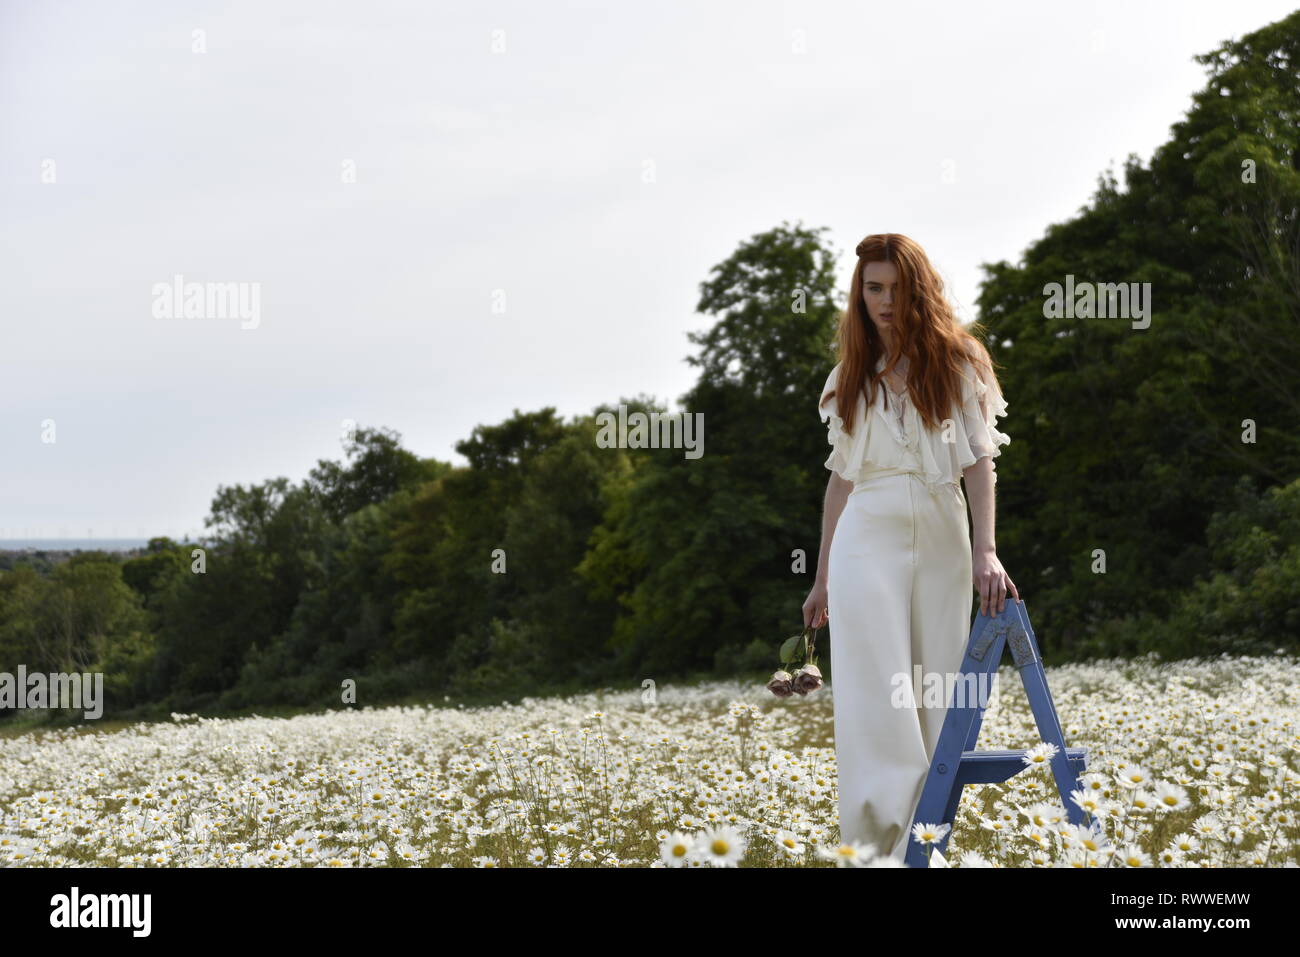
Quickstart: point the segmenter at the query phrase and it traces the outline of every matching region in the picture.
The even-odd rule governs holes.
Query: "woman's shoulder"
[[[984,346],[977,339],[971,338],[962,343],[958,352],[959,363],[964,373],[975,372],[990,364],[991,360]]]
[[[837,361],[830,370],[825,380],[819,399],[819,405],[824,404],[829,397],[835,392],[839,373],[842,363],[841,361]]]
[[[992,361],[986,349],[976,340],[963,344],[959,359],[959,366],[962,379],[962,390],[964,396],[972,392],[980,396],[988,389],[998,390],[997,379],[992,367]]]

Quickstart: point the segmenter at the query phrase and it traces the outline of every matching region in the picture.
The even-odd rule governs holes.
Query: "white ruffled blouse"
[[[1008,406],[995,380],[986,382],[971,362],[963,362],[960,405],[952,411],[953,427],[946,431],[950,437],[945,442],[945,430],[927,428],[906,391],[899,396],[882,381],[868,415],[865,395],[859,394],[854,430],[846,434],[834,397],[819,406],[819,414],[828,427],[828,441],[833,448],[824,465],[854,484],[878,470],[917,472],[934,492],[942,484],[959,484],[963,470],[985,456],[995,459],[1011,437],[997,430],[996,419],[1005,415]],[[836,387],[839,363],[831,371],[822,390],[821,400]],[[890,410],[884,407],[884,390],[890,391]],[[885,359],[877,362],[876,371],[884,369]]]

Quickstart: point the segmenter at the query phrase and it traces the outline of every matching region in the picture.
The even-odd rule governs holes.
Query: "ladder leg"
[[[952,823],[962,790],[958,779],[963,749],[971,749],[978,736],[983,709],[967,700],[959,707],[954,707],[957,692],[967,674],[975,674],[977,683],[997,667],[1005,642],[1005,631],[991,633],[986,630],[990,619],[979,614],[968,639],[966,654],[962,663],[927,776],[910,825],[904,862],[911,867],[927,867],[926,849],[911,837],[911,828],[918,823]],[[939,846],[946,847],[947,836]]]
[[[936,844],[936,848],[942,853],[946,853],[952,833],[952,829],[955,825],[955,817],[965,786],[958,780],[953,787],[944,813],[943,822],[949,826],[949,830],[940,841]]]
[[[1070,800],[1070,793],[1078,787],[1077,777],[1068,760],[1066,743],[1057,712],[1048,686],[1042,661],[1027,615],[1022,606],[1017,605],[1016,612],[1023,631],[1024,646],[1020,650],[1022,656],[1027,653],[1028,661],[1018,661],[1019,671],[1041,739],[1056,746],[1057,752],[1051,762],[1053,774],[1068,820],[1073,824],[1083,824],[1085,813]]]
[[[986,711],[986,706],[980,705],[976,709],[965,746],[965,750],[974,750]],[[991,668],[987,669],[980,673],[980,679],[989,683],[979,689],[982,693],[983,687],[991,687],[991,680],[996,671],[996,664]]]
[[[1028,614],[1022,603],[1017,603],[1015,610],[1016,617],[1023,631],[1026,643],[1033,660],[1039,663],[1039,671],[1042,676],[1042,691],[1050,710],[1049,719],[1051,727],[1054,731],[1053,744],[1057,738],[1063,740],[1063,733],[1059,723],[1058,713],[1045,678],[1045,672],[1041,666],[1042,656],[1028,617]]]

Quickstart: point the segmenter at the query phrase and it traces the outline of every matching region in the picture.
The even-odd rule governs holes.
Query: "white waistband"
[[[913,475],[929,487],[924,473],[913,468],[893,467],[874,469],[862,476],[855,482],[853,491],[857,491],[877,479],[891,476],[904,475]],[[944,484],[960,489],[959,483],[954,482],[939,483]]]

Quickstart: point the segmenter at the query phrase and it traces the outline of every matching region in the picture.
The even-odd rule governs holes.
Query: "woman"
[[[971,586],[979,592],[981,613],[1000,614],[1008,591],[1019,601],[1018,591],[997,558],[994,542],[994,459],[1011,439],[995,428],[1006,407],[986,348],[961,327],[942,295],[942,283],[920,246],[902,234],[869,235],[858,246],[852,293],[838,330],[839,360],[828,377],[818,406],[832,446],[816,581],[803,607],[805,625],[819,627],[829,619],[841,841],[868,844],[901,860],[906,852],[911,824],[948,705],[927,707],[912,694],[915,665],[922,669],[921,689],[938,680],[946,690],[961,665],[971,624]],[[974,534],[968,529],[962,477],[971,497]]]

